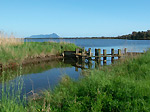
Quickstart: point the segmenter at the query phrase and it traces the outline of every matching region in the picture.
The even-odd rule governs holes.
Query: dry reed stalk
[[[72,42],[68,41],[64,41],[60,39],[60,43],[63,44],[68,44]]]
[[[0,32],[0,45],[15,45],[22,44],[23,43],[23,39],[19,38],[15,38],[15,37],[12,33],[9,37],[8,35],[3,33],[4,32]]]

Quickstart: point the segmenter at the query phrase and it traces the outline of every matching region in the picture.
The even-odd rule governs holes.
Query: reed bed
[[[104,66],[101,70],[97,69],[92,70],[87,73],[86,77],[78,81],[74,81],[67,77],[63,77],[60,83],[53,91],[49,90],[44,90],[42,96],[40,96],[29,99],[27,103],[24,103],[24,100],[17,103],[14,97],[12,98],[4,94],[3,100],[0,100],[0,111],[7,111],[12,112],[16,111],[37,112],[51,112],[49,111],[56,112],[99,112],[103,111],[110,112],[144,112],[149,112],[150,110],[150,72],[150,60],[149,55],[150,57],[150,52],[147,53],[139,56],[130,58],[116,64],[108,66]]]
[[[4,65],[12,64],[13,63],[17,64],[21,64],[22,62],[31,58],[36,58],[38,57],[43,58],[47,56],[56,55],[60,55],[63,51],[72,50],[76,50],[74,49],[78,48],[75,44],[63,42],[58,43],[56,42],[24,42],[24,40],[19,38],[16,38],[12,35],[8,36],[3,34],[4,33],[0,33],[0,63],[2,63]]]
[[[150,67],[149,69],[150,63],[150,52],[149,52],[145,54],[134,58],[134,57],[125,60],[114,65],[106,66],[102,68],[100,69],[102,70],[96,70],[89,71],[89,72],[86,77],[76,82],[77,81],[73,81],[68,77],[64,77],[60,83],[60,85],[56,87],[54,91],[48,90],[44,91],[41,99],[33,100],[30,101],[29,111],[30,110],[31,111],[35,110],[36,111],[47,111],[68,112],[72,111],[75,112],[99,112],[103,111],[110,112],[123,112],[121,111],[129,112],[140,111],[138,112],[146,111],[150,111],[150,76]]]
[[[0,33],[0,46],[4,45],[2,46],[7,45],[14,45],[23,44],[23,39],[21,38],[16,38],[12,33],[9,37],[8,35],[1,32]]]

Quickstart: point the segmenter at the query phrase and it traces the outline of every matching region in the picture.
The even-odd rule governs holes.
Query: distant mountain
[[[33,35],[27,38],[59,38],[59,36],[55,33],[51,33],[53,34],[49,34],[43,35],[44,34],[38,35]]]

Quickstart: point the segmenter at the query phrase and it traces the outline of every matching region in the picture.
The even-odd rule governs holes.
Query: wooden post
[[[91,48],[89,48],[88,51],[88,56],[90,56],[91,58],[92,53],[91,52]]]
[[[103,60],[103,66],[107,65],[106,61],[104,62]]]
[[[118,59],[121,58],[121,49],[118,49]]]
[[[91,69],[92,68],[92,64],[91,60],[88,60],[88,69]]]
[[[101,60],[101,49],[98,49],[98,60]]]
[[[111,52],[111,60],[114,61],[114,49],[112,47]]]
[[[83,53],[85,53],[85,47],[83,47],[82,50]]]
[[[82,58],[82,61],[81,66],[83,70],[85,67],[85,58]]]
[[[98,63],[99,62],[95,61],[95,69],[99,68],[98,67]]]
[[[124,54],[127,54],[127,48],[124,48]]]
[[[106,54],[107,56],[106,51],[107,53],[106,49],[103,49],[103,62],[106,63],[106,58],[107,60]]]
[[[76,48],[76,53],[79,53],[80,49],[78,48]]]
[[[78,67],[75,67],[75,71],[78,71]]]
[[[83,47],[82,51],[82,55],[86,54],[85,53],[85,48]]]
[[[85,63],[85,48],[83,46],[81,57],[82,55],[82,62]]]
[[[98,49],[95,49],[95,60],[99,59],[98,58],[97,55],[98,57]]]
[[[100,61],[96,61],[95,64],[95,68],[98,69],[100,68]]]
[[[89,48],[88,51],[88,59],[91,59],[92,53],[91,52],[91,48]]]
[[[76,54],[78,54],[80,50],[79,48],[76,48]],[[77,60],[78,58],[80,57],[76,55]]]

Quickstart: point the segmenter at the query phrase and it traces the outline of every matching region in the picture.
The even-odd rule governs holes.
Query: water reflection
[[[107,61],[104,61],[103,58],[99,59],[92,59],[88,58],[90,59],[86,58],[88,59],[83,58],[78,60],[70,59],[65,58],[64,61],[65,64],[71,64],[74,68],[75,66],[75,71],[79,72],[78,71],[78,69],[84,70],[89,69],[97,69],[101,67],[106,65],[110,65],[111,63],[115,63],[118,58],[116,57],[112,57],[114,58],[107,57]]]
[[[88,72],[87,69],[95,69],[93,68],[100,69],[102,66],[109,65],[112,63],[116,63],[117,57],[114,57],[113,61],[110,57],[107,57],[107,61],[105,63],[101,57],[101,59],[96,61],[93,59],[90,60],[86,59],[80,60],[68,59],[64,59],[46,62],[39,63],[27,65],[27,66],[18,67],[13,69],[7,70],[2,74],[4,75],[0,75],[0,89],[2,86],[2,80],[3,80],[8,83],[11,84],[11,82],[16,82],[21,79],[23,80],[23,90],[27,93],[34,89],[36,93],[37,92],[44,89],[53,88],[59,83],[64,74],[67,75],[74,80],[77,80],[81,78]],[[91,51],[94,55],[95,49],[95,48],[100,49],[107,49],[107,53],[110,53],[111,48],[118,49],[122,49],[127,48],[128,52],[132,51],[143,52],[143,50],[149,48],[150,46],[150,40],[124,40],[114,39],[116,40],[110,39],[83,39],[72,39],[68,40],[68,39],[62,41],[68,41],[72,43],[74,43],[78,46],[85,47],[86,50],[91,47]],[[48,41],[55,41],[54,39],[50,40],[39,39],[35,40],[30,40],[33,41],[39,42]],[[57,43],[58,42],[63,40],[56,39]],[[113,52],[117,53],[117,50]],[[101,54],[102,54],[102,50],[101,50]]]
[[[71,79],[76,80],[83,77],[83,72],[84,70],[84,74],[87,69],[92,69],[96,68],[97,69],[101,68],[101,66],[105,65],[109,65],[111,62],[111,60],[108,60],[107,63],[104,63],[103,60],[98,60],[94,61],[91,59],[84,59],[80,60],[70,59],[65,58],[63,59],[50,61],[48,62],[43,62],[34,64],[26,65],[28,66],[17,67],[12,69],[6,70],[4,74],[2,75],[4,76],[3,78],[1,74],[0,81],[1,83],[4,78],[5,83],[10,83],[15,82],[21,78],[23,81],[23,91],[25,91],[27,93],[34,89],[35,92],[37,92],[41,90],[50,88],[52,89],[59,83],[61,79],[64,75],[68,75]],[[2,86],[2,84],[0,84],[0,89]]]

